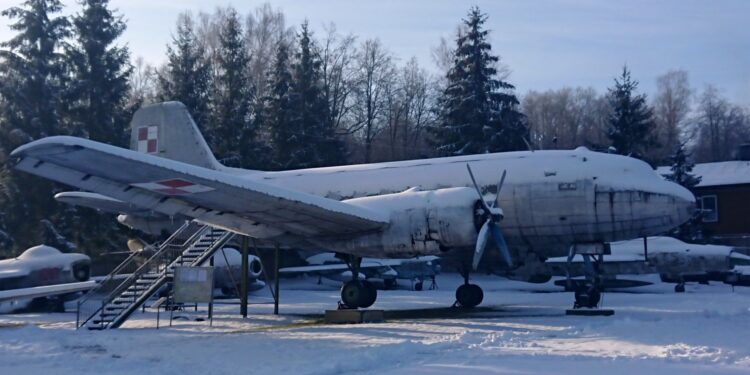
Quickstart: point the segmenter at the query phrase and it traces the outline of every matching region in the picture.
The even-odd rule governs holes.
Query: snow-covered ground
[[[271,299],[266,291],[253,296],[248,319],[238,317],[239,305],[219,305],[211,328],[207,322],[176,320],[170,328],[162,313],[162,329],[155,330],[155,313],[136,314],[122,329],[96,332],[74,330],[75,313],[7,315],[0,317],[0,374],[91,373],[230,374],[234,373],[289,374],[371,373],[381,374],[460,373],[522,374],[537,373],[619,374],[626,373],[750,373],[750,289],[736,289],[720,284],[688,286],[685,294],[673,294],[672,285],[660,284],[639,288],[627,293],[605,293],[604,304],[617,312],[613,317],[576,317],[563,315],[574,297],[549,284],[534,285],[481,276],[474,278],[485,290],[484,306],[470,313],[448,309],[461,278],[451,274],[438,276],[439,289],[414,292],[405,290],[381,291],[375,307],[387,310],[389,319],[386,323],[354,325],[325,325],[320,322],[325,309],[334,307],[339,295],[336,284],[315,285],[314,279],[283,281],[279,316],[272,315]],[[205,306],[185,314],[193,318],[206,316]]]

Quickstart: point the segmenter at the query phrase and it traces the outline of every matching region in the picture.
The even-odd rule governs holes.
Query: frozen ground
[[[98,373],[223,374],[241,373],[288,374],[370,373],[378,374],[463,373],[514,374],[606,373],[610,375],[625,373],[691,374],[696,373],[750,373],[750,288],[733,291],[727,285],[689,285],[685,294],[673,294],[671,285],[654,285],[629,293],[605,293],[605,306],[617,310],[613,317],[565,317],[564,310],[572,305],[572,296],[551,285],[534,285],[487,277],[474,278],[485,290],[484,308],[468,314],[444,308],[453,302],[454,289],[461,279],[451,274],[438,277],[439,290],[418,292],[402,290],[380,292],[376,307],[390,311],[387,323],[355,325],[321,325],[322,310],[335,306],[338,294],[336,284],[315,285],[313,280],[295,280],[282,283],[281,316],[273,316],[268,294],[253,295],[249,319],[238,318],[238,305],[221,305],[213,323],[177,320],[172,328],[155,329],[154,313],[138,314],[120,330],[94,332],[73,330],[75,313],[10,315],[0,317],[0,374]],[[204,309],[187,314],[194,318],[206,315]]]

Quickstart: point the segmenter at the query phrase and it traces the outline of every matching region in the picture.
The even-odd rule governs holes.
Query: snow
[[[572,305],[572,296],[549,284],[535,285],[482,276],[472,278],[485,289],[485,306],[467,314],[447,308],[453,301],[454,288],[461,282],[459,275],[443,274],[438,277],[439,290],[415,292],[402,290],[380,291],[375,308],[386,309],[388,322],[357,325],[321,325],[322,310],[333,307],[338,298],[337,283],[315,284],[317,278],[282,280],[280,316],[274,316],[267,292],[251,296],[250,317],[244,320],[238,316],[238,305],[217,305],[213,328],[206,322],[177,320],[171,328],[162,312],[162,328],[156,331],[154,312],[138,313],[122,329],[109,331],[73,331],[75,313],[9,315],[0,317],[0,373],[23,374],[84,372],[115,374],[148,373],[180,374],[191,373],[229,374],[239,372],[313,374],[348,373],[381,374],[461,373],[518,374],[600,373],[605,367],[608,374],[641,373],[680,374],[737,374],[750,372],[750,349],[745,342],[750,323],[750,290],[718,284],[688,285],[686,294],[673,294],[671,285],[661,284],[638,288],[629,293],[605,293],[604,304],[617,312],[613,317],[565,317],[564,310]],[[204,305],[196,312],[185,312],[189,317],[206,316]]]
[[[731,161],[695,164],[691,173],[697,177],[701,177],[701,182],[696,187],[720,186],[742,184],[750,184],[750,161],[735,160]],[[666,166],[657,168],[657,172],[662,175],[666,175],[671,173],[670,167]]]

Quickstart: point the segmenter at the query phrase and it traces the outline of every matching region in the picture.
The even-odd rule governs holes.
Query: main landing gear
[[[568,257],[567,267],[568,273],[566,289],[573,289],[575,297],[574,305],[572,310],[567,310],[565,314],[572,315],[611,315],[615,312],[612,310],[598,309],[602,298],[602,274],[603,258],[604,254],[609,252],[603,246],[589,245],[578,249],[573,246]],[[570,268],[572,260],[576,253],[581,254],[584,260],[585,278],[584,282],[574,282],[570,276]]]
[[[344,284],[341,289],[341,301],[339,304],[339,309],[348,309],[367,308],[373,305],[377,298],[377,289],[373,284],[366,280],[359,280],[359,274],[362,257],[348,256],[345,260],[352,274],[352,279]]]
[[[469,283],[469,274],[468,267],[464,267],[461,273],[464,278],[464,283],[458,287],[455,294],[456,300],[454,307],[472,308],[477,306],[483,301],[483,291],[478,285]]]

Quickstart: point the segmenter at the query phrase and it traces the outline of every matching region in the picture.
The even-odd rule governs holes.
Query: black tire
[[[576,307],[594,308],[597,307],[601,299],[601,293],[596,290],[592,290],[580,289],[575,292],[575,303]]]
[[[685,285],[683,284],[679,284],[675,285],[674,289],[676,293],[684,293],[685,291]]]
[[[359,280],[352,280],[344,283],[341,289],[341,299],[344,305],[350,308],[356,308],[360,307],[360,301],[364,301],[363,294],[365,294],[365,290]]]
[[[377,298],[377,288],[373,284],[368,281],[362,281],[361,284],[364,292],[360,295],[362,299],[359,302],[359,308],[367,308],[373,305]]]
[[[81,282],[89,280],[90,276],[90,268],[88,265],[84,264],[74,265],[72,271],[74,279]]]
[[[458,287],[456,291],[456,300],[461,307],[470,308],[476,307],[482,302],[483,298],[483,293],[482,289],[478,285],[472,284],[465,284]]]
[[[423,281],[418,281],[418,282],[414,284],[414,290],[417,291],[422,291],[423,289]]]

